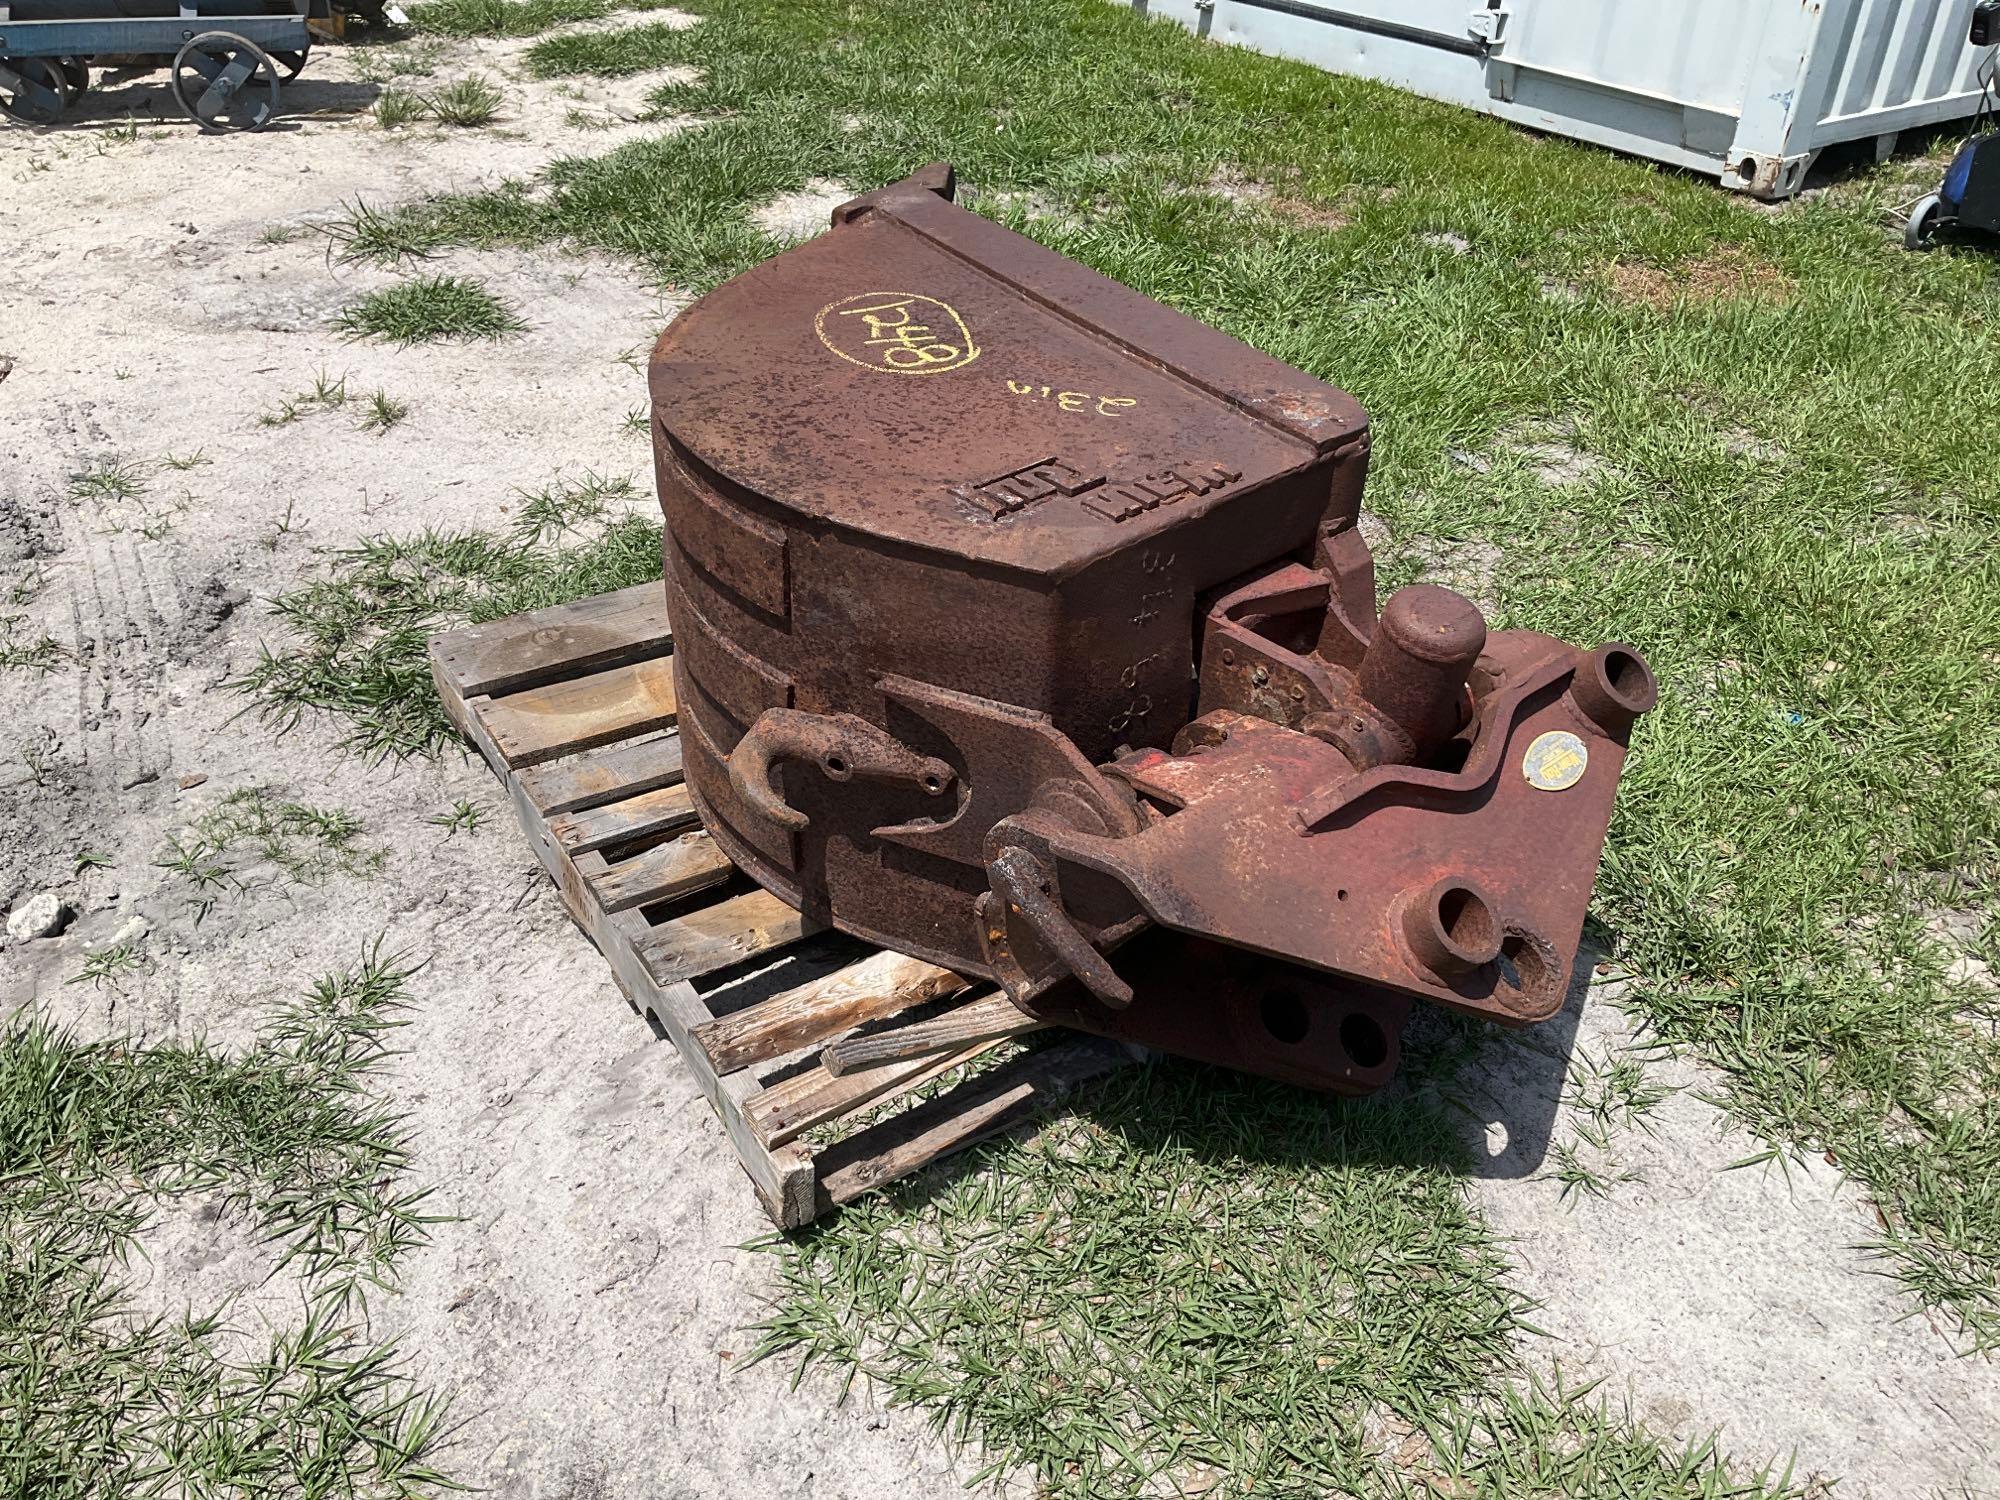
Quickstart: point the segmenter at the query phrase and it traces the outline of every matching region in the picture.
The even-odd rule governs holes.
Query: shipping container
[[[1333,0],[1131,0],[1134,10],[1179,21],[1200,35],[1387,83],[1526,125],[1714,175],[1727,186],[1775,200],[1796,192],[1817,152],[1835,143],[1872,138],[1880,157],[1892,150],[1897,132],[1973,115],[1994,48],[1973,48],[1968,38],[1975,0]]]

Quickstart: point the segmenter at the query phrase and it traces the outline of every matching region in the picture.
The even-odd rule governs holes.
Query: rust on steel
[[[1361,1094],[1391,1076],[1409,1003],[1420,999],[1516,1027],[1561,1008],[1631,730],[1657,691],[1640,653],[1620,643],[1585,650],[1533,631],[1490,631],[1475,605],[1443,587],[1406,587],[1378,605],[1371,556],[1357,529],[1369,444],[1368,417],[1352,397],[953,205],[952,172],[941,163],[837,208],[831,230],[721,286],[685,310],[660,339],[649,368],[676,693],[688,789],[715,841],[757,882],[816,919],[999,986],[1031,1016],[1323,1088]]]

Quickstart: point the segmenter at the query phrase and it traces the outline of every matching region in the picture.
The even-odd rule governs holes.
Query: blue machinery
[[[1975,6],[1971,29],[1971,43],[1992,48],[1981,67],[1982,96],[1971,136],[1958,148],[1937,192],[1921,198],[1908,214],[1904,241],[1911,250],[1928,249],[1944,234],[1970,228],[1990,234],[2000,233],[2000,98],[2000,0]]]
[[[298,76],[313,41],[308,22],[329,16],[327,0],[0,0],[0,112],[24,124],[53,124],[90,87],[92,63],[101,60],[170,66],[170,90],[183,113],[207,130],[226,131],[259,129],[277,114],[280,81]]]

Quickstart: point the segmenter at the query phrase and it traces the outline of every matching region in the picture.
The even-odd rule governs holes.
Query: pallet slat
[[[846,1038],[825,1048],[821,1063],[832,1076],[844,1077],[888,1064],[950,1051],[972,1043],[1002,1039],[1042,1029],[1048,1024],[1019,1010],[1006,996],[997,994],[960,1007],[944,1015],[903,1027]]]
[[[688,789],[684,784],[654,789],[602,807],[557,816],[549,820],[550,833],[564,849],[575,855],[631,841],[649,835],[669,833],[688,828],[698,821]]]
[[[665,653],[671,648],[662,584],[649,583],[450,632],[437,638],[432,656],[460,698],[511,693],[531,686]]]
[[[1001,1068],[988,1077],[973,1078],[945,1094],[828,1147],[818,1158],[817,1204],[823,1209],[841,1204],[1021,1122],[1070,1092],[1080,1083],[1123,1065],[1124,1051],[1098,1039],[1079,1037]]]
[[[671,923],[648,931],[636,944],[641,961],[657,984],[666,985],[706,976],[750,958],[780,949],[822,928],[770,893],[759,888],[708,907],[678,915]]]
[[[520,769],[516,777],[534,805],[547,817],[583,810],[682,781],[682,751],[678,735],[669,728]]]
[[[628,665],[616,666],[576,679],[554,681],[475,704],[475,711],[509,768],[516,768],[672,724],[677,714],[669,659],[656,658]]]
[[[976,1042],[940,1057],[930,1056],[837,1078],[819,1066],[804,1070],[744,1098],[744,1118],[765,1146],[783,1146],[815,1127],[870,1104],[889,1102],[998,1046],[1001,1042]]]
[[[872,1020],[964,992],[973,983],[948,970],[905,955],[882,951],[798,988],[779,994],[745,1010],[712,1020],[696,1028],[695,1037],[719,1072],[726,1073],[793,1052]]]
[[[614,866],[606,864],[599,855],[587,855],[577,863],[603,910],[614,913],[657,902],[680,900],[729,880],[735,868],[704,831],[697,830],[648,849]]]
[[[744,1098],[744,1115],[753,1132],[766,1146],[776,1148],[791,1142],[810,1129],[862,1107],[890,1102],[998,1046],[1003,1038],[972,1044],[940,1057],[931,1055],[842,1077],[833,1076],[822,1066],[815,1066]]]

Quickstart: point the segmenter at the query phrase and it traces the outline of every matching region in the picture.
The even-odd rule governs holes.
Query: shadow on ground
[[[94,70],[92,86],[69,106],[56,121],[40,129],[50,133],[73,131],[88,133],[129,128],[136,125],[176,124],[195,131],[199,128],[183,113],[170,88],[170,68],[137,65]],[[280,83],[277,111],[263,132],[295,128],[303,119],[351,118],[368,112],[382,91],[378,84],[348,80],[314,79],[309,70],[294,81]]]
[[[1592,981],[1596,967],[1607,955],[1586,936],[1571,975],[1562,1010],[1544,1022],[1515,1032],[1491,1028],[1475,1056],[1449,1076],[1435,1082],[1456,1122],[1475,1177],[1490,1179],[1519,1179],[1539,1171],[1547,1152],[1586,1007],[1593,1002]]]

